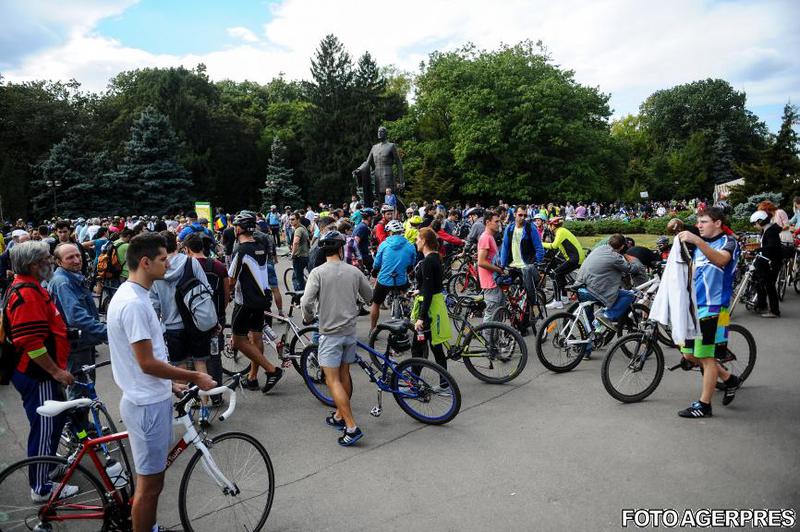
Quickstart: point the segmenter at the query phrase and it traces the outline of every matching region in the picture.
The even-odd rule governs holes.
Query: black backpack
[[[215,273],[213,267],[214,259],[206,258],[203,264],[203,268],[213,293],[213,298],[218,317],[224,317],[225,313],[225,301],[224,280],[220,276]]]
[[[16,348],[12,343],[10,327],[6,310],[12,294],[17,292],[18,298],[15,307],[25,303],[18,291],[24,288],[29,288],[38,289],[37,285],[33,283],[19,283],[8,288],[2,300],[2,307],[0,310],[0,385],[8,385],[14,370],[19,363],[21,356],[21,351]]]

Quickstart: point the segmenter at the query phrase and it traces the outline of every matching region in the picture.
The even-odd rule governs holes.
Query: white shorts
[[[145,405],[137,405],[123,398],[120,402],[120,411],[122,419],[129,434],[129,441],[133,456],[136,473],[142,475],[152,475],[160,473],[165,470],[173,434],[172,415],[172,399],[168,398],[162,401]]]

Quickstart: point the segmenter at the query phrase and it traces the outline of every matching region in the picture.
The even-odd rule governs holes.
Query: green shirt
[[[117,244],[117,250],[118,258],[122,267],[120,276],[122,280],[127,280],[129,276],[129,271],[128,264],[126,259],[127,251],[129,244],[125,242],[121,242],[123,243]]]
[[[308,230],[301,224],[295,230],[294,235],[294,239],[298,239],[298,245],[296,251],[293,256],[302,257],[307,257],[309,254],[310,242]]]
[[[515,227],[513,233],[511,245],[512,259],[509,266],[516,268],[524,268],[525,266],[521,251],[521,242],[524,230],[524,226],[522,227]]]

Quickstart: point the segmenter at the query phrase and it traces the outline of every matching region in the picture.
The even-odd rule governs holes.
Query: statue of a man
[[[387,187],[393,190],[402,190],[404,186],[403,170],[402,163],[396,144],[387,141],[387,129],[381,125],[378,130],[379,143],[373,145],[367,158],[353,173],[357,180],[363,188],[365,206],[371,206],[374,195],[380,196]],[[375,173],[375,187],[372,186],[371,171]],[[394,165],[398,166],[396,175],[393,170]]]

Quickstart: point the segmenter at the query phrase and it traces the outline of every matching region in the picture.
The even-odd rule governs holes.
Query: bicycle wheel
[[[447,283],[447,290],[450,294],[459,295],[465,295],[467,288],[466,282],[467,276],[466,272],[459,272],[453,274],[450,278]]]
[[[335,406],[332,396],[325,382],[325,375],[317,360],[318,344],[310,344],[304,350],[301,356],[300,362],[301,366],[301,372],[304,382],[315,398],[324,404],[330,407]]]
[[[283,277],[283,281],[286,291],[294,291],[293,278],[294,276],[292,267],[288,267],[284,272]]]
[[[416,339],[416,332],[413,326],[408,322],[406,335],[400,335],[392,333],[385,324],[379,322],[375,329],[372,330],[369,337],[369,347],[382,354],[386,355],[396,363],[412,356],[412,344]],[[370,357],[373,365],[379,368],[382,366],[383,362],[380,358],[370,353]],[[427,341],[421,352],[416,355],[427,359]]]
[[[777,287],[776,285],[779,300],[783,302],[788,282],[787,263],[784,261],[779,271],[777,282]]]
[[[520,375],[527,363],[528,356],[527,347],[521,335],[512,327],[504,323],[488,322],[471,329],[462,342],[460,352],[466,369],[478,379],[491,384],[500,384],[508,382]]]
[[[302,376],[302,370],[300,366],[300,358],[304,349],[313,342],[313,335],[318,332],[318,325],[309,325],[298,330],[297,334],[293,335],[288,348],[288,353],[292,363],[297,372]]]
[[[718,358],[721,365],[726,369],[736,375],[743,381],[747,379],[751,374],[755,364],[757,355],[757,348],[755,340],[752,334],[745,328],[738,324],[730,324],[728,328],[728,341],[724,355]]]
[[[180,484],[178,501],[181,524],[186,532],[203,531],[236,530],[261,531],[271,510],[274,496],[275,484],[273,467],[267,451],[259,441],[248,434],[237,432],[227,432],[214,437],[209,445],[213,462],[225,478],[235,485],[236,490],[232,493],[227,487],[220,487],[209,473],[209,464],[201,451],[196,451],[188,463]]]
[[[396,401],[402,410],[416,420],[427,424],[438,425],[444,424],[454,419],[460,410],[461,402],[461,396],[459,388],[454,378],[442,367],[425,359],[415,358],[410,358],[397,365],[392,377],[391,385],[393,389],[398,391],[393,394]]]
[[[37,493],[47,493],[56,488],[67,472],[68,464],[65,458],[40,456],[29,458],[16,462],[0,473],[0,528],[3,532],[10,531],[44,530],[59,531],[84,531],[89,532],[102,529],[111,524],[110,502],[105,489],[97,477],[82,464],[78,464],[67,480],[66,485],[78,487],[78,491],[75,495],[54,501],[41,503],[32,501],[32,478],[37,485]],[[81,519],[77,516],[98,513],[104,517]]]
[[[646,398],[655,390],[663,376],[664,368],[664,359],[662,350],[656,341],[649,339],[641,332],[636,332],[622,337],[613,345],[604,359],[601,370],[602,381],[606,390],[611,396],[619,401],[627,403],[637,402]]]
[[[250,365],[250,360],[242,353],[233,347],[232,342],[232,337],[226,334],[225,343],[224,347],[220,354],[220,359],[223,373],[228,376],[232,376],[249,371]]]
[[[800,294],[800,275],[799,275],[795,278],[794,283],[794,289],[796,293]]]
[[[588,343],[588,335],[583,324],[572,314],[560,312],[552,315],[543,322],[537,334],[536,341],[537,356],[543,365],[551,371],[558,373],[568,372],[577,366],[584,356]]]

